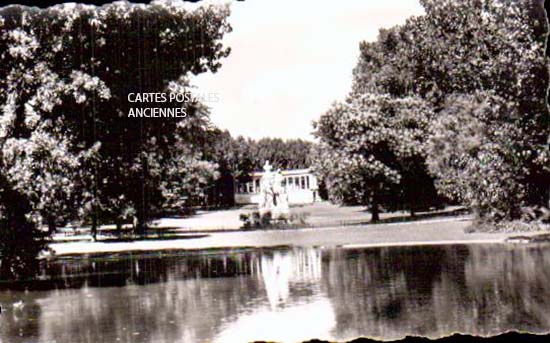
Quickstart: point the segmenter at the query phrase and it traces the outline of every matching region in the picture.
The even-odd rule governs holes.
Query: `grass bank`
[[[475,233],[466,233],[465,228],[471,225],[471,219],[462,217],[449,217],[413,222],[374,224],[304,229],[236,231],[213,232],[202,236],[182,239],[146,240],[127,242],[94,242],[90,241],[55,243],[49,245],[56,256],[132,251],[189,250],[202,250],[226,248],[230,249],[248,247],[300,246],[305,247],[368,247],[412,245],[499,243],[506,244],[509,238],[517,234],[504,232],[494,233],[479,232]],[[527,237],[548,232],[528,232]]]

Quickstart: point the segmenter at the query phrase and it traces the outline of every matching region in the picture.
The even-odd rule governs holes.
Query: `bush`
[[[243,223],[243,228],[289,228],[307,225],[307,219],[311,213],[305,212],[294,213],[287,216],[283,214],[279,215],[277,218],[273,218],[272,213],[268,212],[262,215],[260,215],[259,211],[255,211],[250,213],[240,213],[239,218]]]

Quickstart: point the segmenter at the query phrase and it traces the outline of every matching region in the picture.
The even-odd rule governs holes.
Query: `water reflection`
[[[41,278],[32,284],[34,288],[28,291],[8,289],[15,285],[0,284],[0,303],[4,310],[0,316],[0,341],[13,342],[205,342],[242,342],[257,339],[284,341],[299,341],[314,338],[345,340],[359,336],[392,339],[408,335],[424,335],[435,337],[457,331],[485,335],[511,330],[546,332],[550,329],[550,272],[544,267],[550,264],[550,245],[476,245],[471,246],[414,247],[365,249],[300,249],[246,250],[229,252],[153,254],[100,256],[85,260],[67,258],[43,265]]]
[[[261,267],[263,283],[272,309],[288,304],[291,289],[296,294],[304,291],[306,296],[319,293],[321,284],[321,251],[313,249],[301,249],[303,250],[285,251],[276,251],[269,255],[265,254],[261,256]]]
[[[330,329],[336,325],[332,303],[325,295],[322,289],[322,250],[310,249],[294,249],[296,250],[278,251],[262,254],[260,258],[261,266],[261,279],[269,304],[257,306],[224,327],[220,333],[215,336],[214,342],[247,342],[258,340],[285,342],[305,341],[317,337],[331,337]]]

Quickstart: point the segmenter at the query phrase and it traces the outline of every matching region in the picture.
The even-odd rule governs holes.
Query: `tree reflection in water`
[[[334,250],[328,260],[328,276],[323,277],[329,298],[333,300],[338,326],[332,331],[333,337],[346,338],[364,335],[387,339],[399,338],[410,334],[437,337],[459,332],[481,335],[489,335],[511,330],[546,332],[550,329],[550,299],[550,273],[544,267],[550,258],[550,246],[513,246],[503,245],[490,245],[386,248],[365,250]]]
[[[165,253],[98,256],[88,259],[68,258],[50,262],[42,266],[42,278],[26,285],[0,283],[0,303],[4,310],[0,318],[0,341],[19,342],[31,341],[46,342],[50,341],[93,342],[103,341],[140,342],[240,341],[256,339],[297,341],[315,337],[338,340],[362,336],[390,339],[410,335],[441,336],[455,331],[486,335],[513,329],[541,332],[550,330],[550,272],[543,267],[550,263],[550,245],[491,245],[414,247],[363,249],[266,249],[200,253]],[[28,292],[16,289],[31,287]]]
[[[295,341],[303,341],[316,337],[329,337],[331,328],[335,325],[334,313],[331,302],[322,291],[322,250],[310,248],[268,252],[261,256],[261,283],[267,296],[268,304],[254,308],[228,325],[215,337],[214,342],[244,342],[260,340],[284,342]]]
[[[263,285],[265,288],[270,305],[273,310],[280,306],[286,305],[289,301],[290,291],[292,290],[294,297],[298,296],[303,293],[307,296],[320,293],[320,281],[322,276],[321,251],[311,248],[307,249],[296,249],[292,251],[275,251],[271,254],[264,254],[261,258],[261,266]]]

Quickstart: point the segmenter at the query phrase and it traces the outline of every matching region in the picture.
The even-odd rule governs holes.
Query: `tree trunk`
[[[371,213],[372,211],[371,218],[371,222],[377,222],[380,220],[379,213],[379,209],[378,204],[374,203],[372,205]]]
[[[142,236],[146,233],[146,228],[144,214],[142,209],[138,209],[136,216],[135,218],[134,216],[134,225],[135,233],[140,236]]]
[[[379,212],[380,213],[378,202],[378,197],[376,192],[374,192],[372,197],[371,210],[371,222],[376,222],[380,220]]]
[[[122,235],[122,220],[121,218],[117,216],[115,220],[116,224],[116,228],[117,236],[120,238]]]
[[[146,227],[145,223],[147,222],[148,216],[149,203],[148,198],[148,187],[149,185],[147,176],[149,175],[148,169],[148,165],[146,157],[142,156],[141,162],[143,167],[141,178],[141,192],[137,200],[136,213],[134,223],[135,229],[135,233],[139,236],[143,236],[146,231]]]
[[[48,221],[47,219],[48,227],[48,231],[49,235],[53,235],[55,233],[56,229],[56,227],[55,220],[53,216],[48,216]]]
[[[93,214],[92,215],[92,220],[91,233],[93,241],[96,241],[97,239],[97,217],[95,213]]]
[[[146,227],[144,222],[143,221],[138,219],[136,231],[139,236],[144,236],[146,231]]]

